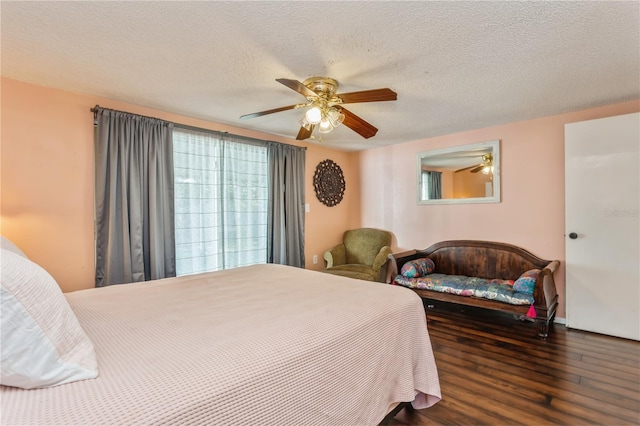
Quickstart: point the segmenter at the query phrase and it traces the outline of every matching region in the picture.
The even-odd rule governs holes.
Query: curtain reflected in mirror
[[[421,189],[422,193],[422,199],[427,200],[442,199],[442,172],[435,171],[423,170],[422,173],[422,185]]]
[[[491,203],[500,202],[499,140],[421,152],[417,156],[418,204],[481,203]]]

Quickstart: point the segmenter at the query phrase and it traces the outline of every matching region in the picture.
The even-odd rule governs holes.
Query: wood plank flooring
[[[554,325],[547,340],[540,340],[535,336],[537,328],[532,322],[514,320],[512,316],[436,302],[427,302],[426,307],[429,331],[438,368],[443,399],[433,407],[421,410],[403,409],[390,421],[389,425],[592,425],[640,425],[640,342],[569,329],[561,325]]]

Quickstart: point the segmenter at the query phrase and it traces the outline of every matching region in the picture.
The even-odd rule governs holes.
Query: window
[[[421,200],[429,200],[430,186],[430,181],[431,175],[430,177],[431,172],[427,171],[422,171],[421,176]]]
[[[173,128],[173,145],[175,181],[174,193],[175,205],[176,270],[178,276],[266,262],[267,252],[268,163],[267,146],[228,140],[222,135],[179,128]]]

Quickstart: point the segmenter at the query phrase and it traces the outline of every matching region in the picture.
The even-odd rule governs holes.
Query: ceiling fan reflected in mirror
[[[337,93],[338,84],[335,79],[324,77],[312,77],[307,79],[302,83],[296,80],[288,79],[276,79],[276,81],[299,93],[306,98],[307,102],[277,108],[244,115],[239,119],[248,119],[293,109],[307,108],[300,122],[301,126],[296,137],[297,141],[311,138],[315,129],[320,133],[329,133],[335,128],[342,124],[348,127],[366,139],[371,138],[377,133],[378,129],[342,106],[343,104],[354,103],[389,101],[397,101],[397,93],[388,88],[375,89],[341,94]]]
[[[482,155],[482,163],[457,170],[454,172],[456,173],[464,171],[471,169],[470,172],[475,173],[481,172],[484,174],[488,174],[493,172],[493,155],[489,153]]]

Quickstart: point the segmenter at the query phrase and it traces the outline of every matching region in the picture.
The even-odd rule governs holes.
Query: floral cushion
[[[421,258],[406,262],[402,267],[400,272],[402,276],[409,278],[413,278],[422,277],[427,275],[431,273],[435,270],[435,265],[433,261],[429,258]]]
[[[534,299],[531,293],[519,292],[514,289],[514,281],[510,280],[488,279],[458,275],[434,274],[421,277],[407,277],[399,274],[394,280],[394,284],[416,289],[421,289],[453,294],[463,296],[473,296],[502,302],[515,305],[528,305],[534,303]]]
[[[529,294],[533,294],[537,278],[540,271],[539,269],[533,269],[523,273],[514,283],[514,289],[515,291]]]

